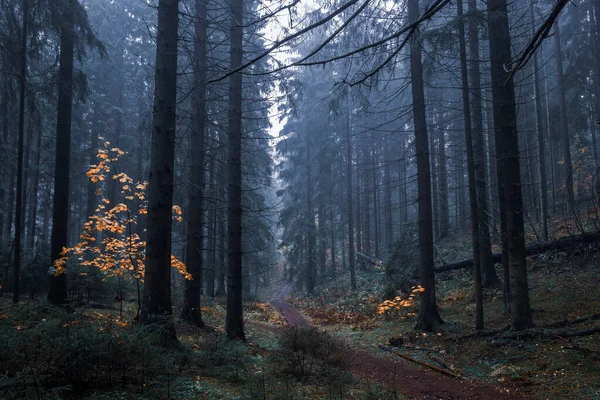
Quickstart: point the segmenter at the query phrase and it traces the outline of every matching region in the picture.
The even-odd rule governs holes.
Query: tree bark
[[[439,130],[438,143],[438,150],[437,154],[438,158],[438,181],[439,209],[438,213],[439,217],[439,237],[444,238],[448,236],[449,232],[449,207],[448,192],[447,171],[446,162],[447,164],[445,134],[443,125]]]
[[[566,92],[562,65],[563,59],[560,35],[559,23],[555,23],[555,29],[554,38],[558,88],[560,119],[560,131],[562,150],[562,159],[565,177],[565,184],[567,199],[567,203],[570,211],[575,213],[575,202],[573,182],[573,173],[570,146],[570,140],[568,128],[566,97]]]
[[[470,82],[471,102],[473,122],[472,126],[473,140],[473,165],[475,176],[476,193],[477,197],[478,229],[479,234],[482,281],[482,285],[488,288],[498,284],[499,280],[491,260],[491,243],[488,214],[488,206],[483,128],[482,96],[481,85],[479,39],[478,9],[476,0],[469,0],[469,11],[470,15],[468,23],[470,70]]]
[[[306,284],[308,295],[310,296],[314,294],[315,282],[315,249],[316,245],[315,230],[315,220],[313,202],[313,188],[311,162],[311,141],[309,135],[306,135],[306,162],[307,208],[306,222],[308,246],[307,252],[308,251],[306,275]]]
[[[392,205],[391,178],[391,164],[389,150],[389,143],[386,137],[383,144],[384,146],[384,211],[385,219],[384,217],[385,237],[385,250],[387,251],[388,247],[393,243],[393,228]]]
[[[479,222],[477,198],[477,189],[475,179],[471,117],[471,109],[469,101],[469,82],[468,78],[465,36],[465,26],[463,14],[463,0],[457,0],[459,25],[459,40],[462,90],[466,149],[467,149],[467,162],[469,186],[469,194],[471,213],[472,225],[471,229],[474,272],[474,287],[476,310],[475,316],[476,316],[475,326],[477,330],[483,329],[484,325],[483,295],[482,288],[480,256],[480,241]]]
[[[230,76],[228,117],[229,121],[228,154],[228,268],[227,310],[225,331],[228,337],[245,341],[242,298],[243,289],[242,284],[242,183],[242,73],[237,71]],[[244,0],[230,0],[231,23],[230,30],[231,47],[230,54],[230,70],[235,70],[242,65],[243,51],[243,16]]]
[[[504,196],[500,200],[505,203],[507,246],[510,276],[510,302],[512,326],[518,330],[528,328],[533,324],[530,307],[525,254],[525,245],[523,211],[519,153],[514,85],[505,68],[511,65],[511,41],[506,0],[488,0],[487,6],[488,14],[488,30],[490,46],[490,58],[495,136],[498,166],[503,179],[503,186],[498,189],[504,192]]]
[[[421,52],[421,48],[416,36],[412,35],[410,43],[410,62],[413,109],[417,166],[418,204],[419,250],[419,262],[420,284],[424,291],[420,297],[419,311],[415,328],[419,330],[431,331],[439,324],[443,323],[438,311],[436,302],[435,287],[432,210],[429,150],[423,82]],[[409,23],[414,23],[419,17],[419,0],[408,0],[408,9]]]
[[[54,186],[54,197],[51,240],[51,263],[60,258],[64,247],[68,247],[68,235],[70,179],[70,152],[71,136],[72,102],[73,63],[74,49],[74,25],[72,4],[69,4],[63,16],[64,20],[61,31],[59,62],[57,119]],[[52,276],[48,296],[50,303],[59,304],[66,302],[67,298],[67,277],[66,272]]]
[[[147,238],[145,280],[141,313],[141,323],[148,325],[155,324],[161,328],[161,340],[167,342],[175,339],[175,330],[172,316],[171,289],[171,274],[172,216],[175,143],[177,117],[176,113],[177,101],[176,91],[177,85],[177,51],[178,29],[178,0],[160,0],[158,6],[158,18],[154,101],[148,193]]]
[[[24,0],[22,4],[22,13],[21,52],[20,57],[21,57],[19,89],[20,94],[19,105],[19,120],[18,143],[17,170],[16,202],[15,217],[15,253],[13,279],[13,302],[18,304],[20,293],[21,246],[23,234],[22,230],[23,222],[23,161],[24,145],[25,109],[25,102],[27,78],[27,45],[29,4],[28,0]]]
[[[37,132],[34,157],[33,160],[34,170],[32,179],[33,183],[30,204],[29,202],[28,221],[29,225],[27,229],[28,233],[28,243],[27,247],[35,253],[37,249],[35,245],[37,226],[37,214],[39,199],[38,200],[40,181],[41,157],[41,142],[42,136],[41,132]],[[39,114],[36,113],[36,126],[41,128],[41,122]]]
[[[352,290],[356,290],[356,284],[354,254],[354,237],[353,216],[352,183],[352,142],[351,135],[350,112],[351,114],[350,106],[351,102],[347,101],[346,120],[346,155],[347,161],[346,168],[347,198],[347,202],[348,210],[347,214],[348,220],[348,257]]]
[[[538,165],[540,181],[539,185],[540,199],[541,232],[543,240],[547,241],[549,236],[548,233],[548,211],[546,163],[544,126],[543,121],[541,83],[540,81],[539,70],[538,56],[536,52],[533,57],[534,83],[534,95],[536,123],[536,128],[538,148],[539,160]],[[531,14],[532,32],[534,28],[534,7],[535,1],[532,1]]]
[[[181,314],[183,319],[200,327],[204,326],[201,313],[200,300],[201,296],[203,279],[204,235],[204,189],[205,174],[204,165],[206,118],[206,44],[207,36],[207,9],[205,0],[196,0],[194,28],[195,32],[194,55],[194,70],[193,89],[191,101],[191,114],[192,124],[190,146],[190,159],[189,214],[187,222],[186,247],[186,263],[188,271],[192,276],[192,280],[186,280],[185,284],[183,308]]]

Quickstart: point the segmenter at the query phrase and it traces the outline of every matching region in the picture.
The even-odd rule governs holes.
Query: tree
[[[54,184],[54,199],[52,220],[51,257],[52,261],[59,259],[63,254],[63,250],[68,245],[69,197],[71,129],[72,109],[73,74],[74,38],[74,7],[78,4],[76,0],[72,0],[65,4],[62,24],[60,28],[60,45],[58,87],[58,96],[55,163]],[[67,299],[67,279],[66,270],[61,273],[52,275],[50,288],[48,294],[48,300],[55,304],[64,303]]]
[[[575,212],[575,202],[573,176],[573,167],[571,158],[570,141],[568,125],[565,82],[563,72],[563,58],[560,35],[559,25],[555,22],[555,31],[554,36],[557,78],[558,86],[559,105],[560,117],[560,137],[562,148],[562,154],[563,158],[560,162],[563,164],[565,180],[565,188],[567,196],[567,204],[571,212]]]
[[[241,71],[231,74],[229,84],[229,103],[228,116],[229,122],[228,153],[228,214],[227,227],[228,237],[227,246],[228,252],[227,305],[226,324],[225,329],[228,337],[245,341],[244,324],[243,326],[242,281],[242,76]],[[230,0],[231,21],[230,30],[231,49],[230,54],[230,70],[235,71],[242,65],[243,55],[243,30],[244,0]]]
[[[474,286],[476,310],[476,319],[475,326],[477,330],[483,329],[484,319],[481,274],[480,240],[479,219],[477,196],[477,189],[475,177],[471,117],[471,110],[469,100],[469,82],[468,78],[465,36],[465,26],[463,10],[463,0],[457,0],[459,24],[459,37],[461,76],[466,150],[467,152],[467,163],[469,187],[469,195],[471,212],[472,228],[471,234],[474,272]]]
[[[506,0],[488,0],[487,7],[493,106],[494,128],[499,174],[499,185],[500,201],[504,203],[504,209],[506,224],[508,263],[510,270],[510,303],[512,324],[514,329],[525,329],[533,325],[530,306],[525,253],[525,244],[523,206],[521,189],[520,162],[513,76],[506,72],[506,66],[511,65],[511,42],[509,27],[507,4]]]
[[[346,145],[346,184],[348,231],[348,254],[351,283],[351,289],[356,290],[354,243],[353,211],[352,192],[352,142],[350,116],[351,115],[350,102],[348,99],[348,105],[346,111],[345,121],[346,123],[345,127]]]
[[[191,162],[190,171],[189,205],[190,211],[186,240],[186,261],[188,270],[193,277],[192,281],[186,281],[182,317],[186,320],[200,326],[204,325],[202,318],[200,306],[200,299],[202,287],[203,261],[204,199],[204,157],[205,149],[204,142],[206,119],[206,51],[207,29],[207,8],[204,0],[196,0],[194,59],[194,75],[191,112],[192,126],[190,149],[190,158]]]
[[[17,171],[16,203],[15,220],[15,253],[13,299],[14,304],[19,302],[20,288],[21,248],[21,244],[23,235],[22,230],[23,220],[22,216],[23,212],[23,162],[24,142],[25,108],[25,97],[27,81],[27,38],[28,32],[29,6],[28,0],[24,0],[22,6],[22,17],[21,48],[20,55],[21,59],[19,83],[19,90],[20,94],[19,105],[19,121],[18,144]]]
[[[469,38],[470,80],[471,104],[472,110],[473,154],[473,166],[475,174],[478,220],[479,241],[482,278],[483,287],[491,287],[498,284],[499,280],[496,274],[492,258],[491,243],[489,225],[486,174],[484,155],[482,100],[480,65],[479,38],[479,30],[477,0],[469,0],[469,28],[468,32]]]
[[[147,227],[146,271],[141,314],[141,322],[146,325],[159,324],[163,329],[163,340],[167,341],[175,339],[175,331],[172,318],[171,299],[171,246],[175,139],[176,130],[177,82],[177,52],[179,0],[160,0],[158,6],[158,15],[154,101],[149,179]]]
[[[410,65],[416,152],[417,164],[418,208],[419,243],[419,265],[420,285],[424,290],[420,297],[419,311],[415,328],[419,330],[432,331],[437,324],[443,323],[437,308],[435,289],[432,209],[431,184],[428,135],[427,130],[421,54],[421,47],[414,33],[410,40]],[[408,0],[408,15],[409,23],[413,23],[419,19],[419,0]]]

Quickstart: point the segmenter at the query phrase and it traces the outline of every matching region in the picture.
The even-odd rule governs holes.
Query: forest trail
[[[474,382],[462,379],[454,379],[422,368],[418,368],[399,358],[395,359],[391,356],[381,357],[373,355],[366,351],[350,347],[349,352],[351,372],[363,378],[375,381],[395,389],[401,394],[413,399],[474,400],[497,400],[524,399],[524,397],[514,394],[507,394],[491,386],[479,385]],[[310,325],[296,308],[285,300],[291,291],[293,284],[288,282],[283,284],[270,302],[273,308],[279,313],[289,326],[306,326]]]

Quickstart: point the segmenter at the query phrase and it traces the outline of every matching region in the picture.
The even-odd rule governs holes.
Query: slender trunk
[[[216,296],[223,296],[227,293],[225,289],[226,285],[226,228],[227,224],[226,222],[227,216],[224,207],[219,207],[217,228],[218,230],[218,270],[216,292]],[[223,171],[226,164],[224,159],[220,161],[221,167],[218,175],[217,186],[218,199],[224,203],[226,200],[226,176]]]
[[[348,210],[347,214],[348,218],[348,258],[350,270],[351,284],[351,289],[356,290],[356,284],[354,256],[354,239],[352,191],[352,142],[351,135],[350,112],[350,101],[347,102],[346,131],[346,149],[347,163],[346,167],[347,199],[347,204]]]
[[[318,215],[318,219],[319,223],[318,228],[318,233],[319,237],[318,242],[318,247],[319,251],[318,258],[318,272],[319,280],[321,280],[324,275],[326,267],[327,238],[326,237],[326,215],[325,206],[323,203],[323,197],[319,195]]]
[[[472,224],[471,232],[472,238],[472,245],[474,272],[474,286],[476,310],[476,317],[475,326],[477,330],[483,329],[484,325],[483,301],[480,262],[480,251],[478,211],[474,164],[472,133],[471,116],[471,110],[469,100],[469,83],[467,69],[467,63],[464,22],[463,17],[463,0],[458,0],[459,36],[462,92],[464,118],[465,138],[467,153],[467,162],[469,186],[469,194]]]
[[[172,216],[175,144],[177,115],[176,110],[178,20],[179,0],[160,0],[158,6],[158,17],[154,101],[148,193],[147,236],[145,279],[141,315],[141,322],[146,325],[157,324],[163,329],[162,340],[168,342],[175,339],[175,331],[172,315],[171,284]]]
[[[242,72],[236,72],[230,76],[228,116],[229,120],[228,155],[228,281],[227,299],[226,332],[228,337],[245,341],[243,320],[242,289],[242,140]],[[230,70],[234,70],[242,66],[243,50],[243,16],[244,0],[230,0],[231,21],[230,34],[231,43],[230,58]]]
[[[364,249],[367,255],[371,256],[371,231],[370,208],[370,200],[372,191],[370,184],[370,175],[367,170],[364,173],[365,188],[364,205],[364,212],[365,220],[364,227],[365,231],[364,234],[365,240],[365,244]],[[366,151],[362,151],[364,161],[368,160],[366,156]]]
[[[362,252],[362,234],[361,201],[362,197],[361,193],[362,189],[361,190],[360,172],[357,167],[356,176],[356,247],[358,252]],[[365,263],[361,263],[361,267],[363,267]]]
[[[437,308],[435,287],[433,235],[429,149],[428,134],[427,130],[421,54],[421,48],[416,35],[412,35],[410,43],[410,62],[412,95],[417,166],[418,204],[419,250],[419,262],[420,284],[424,291],[421,293],[419,311],[415,328],[419,330],[431,331],[439,324],[443,323]],[[414,23],[419,17],[419,0],[408,0],[408,11],[409,23]]]
[[[309,136],[307,134],[306,141],[306,174],[307,196],[307,218],[306,222],[308,246],[308,258],[306,274],[306,282],[308,295],[313,295],[315,286],[315,247],[316,243],[315,234],[315,223],[313,201],[313,190],[311,162],[311,141]]]
[[[58,87],[58,99],[54,185],[54,197],[51,240],[51,263],[61,258],[63,249],[68,247],[68,228],[70,205],[69,199],[70,185],[70,150],[71,136],[72,102],[73,61],[74,51],[74,33],[73,12],[70,4],[64,16],[64,20],[61,31],[60,44]],[[47,300],[55,304],[64,303],[67,299],[67,280],[66,269],[52,276]]]
[[[389,143],[386,137],[383,144],[384,146],[384,217],[384,223],[386,235],[385,246],[386,251],[393,241],[393,228],[392,205],[391,178],[391,164],[389,150]]]
[[[12,236],[12,230],[14,214],[15,192],[15,182],[16,172],[13,167],[17,164],[15,164],[8,166],[8,180],[4,198],[5,211],[4,222],[2,229],[3,231],[2,235],[5,239],[5,240],[9,241]],[[10,147],[11,147],[11,154],[14,150],[14,144],[11,139]]]
[[[575,204],[572,163],[570,149],[570,140],[568,128],[566,97],[566,91],[562,65],[563,61],[559,25],[555,23],[555,29],[554,38],[558,89],[560,117],[560,124],[562,151],[566,189],[567,203],[570,211],[575,213]]]
[[[208,218],[209,227],[208,229],[209,253],[207,258],[208,264],[205,275],[206,285],[206,295],[211,298],[215,298],[215,284],[216,252],[216,246],[217,236],[216,232],[217,226],[217,208],[214,204],[215,199],[213,201],[213,205],[210,210]],[[217,197],[215,171],[216,163],[214,157],[210,164],[210,172],[209,183],[212,188],[210,192],[213,198],[216,199]]]
[[[204,246],[204,182],[205,172],[204,168],[206,117],[206,69],[207,9],[205,0],[196,0],[195,7],[195,17],[194,70],[193,91],[191,101],[191,114],[192,124],[190,146],[190,160],[189,217],[187,221],[186,248],[186,266],[193,279],[185,281],[184,300],[181,315],[183,319],[198,326],[204,326],[201,313],[200,300],[202,290]]]
[[[439,203],[438,180],[437,171],[438,173],[437,162],[437,154],[435,142],[436,130],[436,123],[432,115],[429,120],[429,132],[430,130],[429,139],[430,162],[431,180],[431,185],[433,213],[433,230],[434,240],[439,238]],[[462,187],[460,189],[462,192]]]
[[[548,230],[548,211],[547,188],[545,142],[541,93],[541,86],[539,70],[538,56],[536,52],[533,59],[534,99],[535,107],[536,127],[538,150],[539,157],[538,162],[539,176],[540,180],[539,187],[540,199],[541,231],[543,240],[547,242],[549,237]],[[534,8],[535,0],[533,0],[531,10],[532,32],[534,29]]]
[[[445,238],[449,233],[449,214],[448,191],[447,172],[447,168],[445,133],[443,127],[439,128],[438,145],[438,183],[439,205],[439,234],[440,238]]]
[[[400,160],[398,164],[399,186],[400,227],[401,236],[404,232],[404,226],[408,221],[408,200],[406,178],[407,170],[407,163],[406,138],[402,133],[399,138],[400,156]]]
[[[479,28],[477,18],[477,0],[469,0],[469,12],[472,16],[469,20],[469,45],[471,97],[471,102],[473,122],[472,126],[473,142],[473,166],[475,174],[476,193],[477,197],[478,225],[480,246],[480,256],[482,276],[482,285],[487,288],[498,284],[499,280],[494,268],[494,264],[492,260],[491,242],[488,215],[488,204],[486,178],[485,157],[483,129],[483,122],[481,85],[479,39]]]
[[[25,98],[27,79],[27,37],[29,6],[28,0],[24,0],[22,6],[23,17],[21,37],[21,54],[20,79],[19,120],[18,143],[17,170],[16,202],[15,221],[15,259],[13,277],[14,281],[13,286],[13,302],[18,304],[20,293],[21,244],[23,217],[23,168],[24,136],[25,114]]]
[[[510,280],[510,300],[511,316],[513,328],[517,330],[527,328],[533,325],[530,307],[526,265],[523,208],[520,177],[520,166],[518,140],[516,107],[513,80],[507,77],[506,67],[511,65],[511,41],[506,0],[488,0],[488,31],[490,46],[490,61],[491,69],[495,135],[499,174],[502,178],[500,190],[504,193],[500,200],[505,204],[505,209],[500,212],[505,215],[509,262]]]
[[[594,77],[596,89],[596,98],[594,110],[596,115],[596,119],[600,119],[600,32],[600,0],[594,0],[594,9],[591,13],[592,25],[590,30],[593,36],[593,46],[595,58],[595,72]],[[598,164],[600,155],[598,153],[596,133],[600,132],[596,123],[595,134],[593,129],[592,135],[594,155],[594,159]]]
[[[378,190],[377,167],[377,162],[374,144],[371,153],[372,164],[371,169],[373,181],[373,203],[374,235],[375,243],[374,241],[375,250],[374,248],[376,258],[379,258],[380,254],[380,244],[381,240],[380,231],[380,217],[379,212],[380,210],[378,198]]]
[[[330,221],[331,225],[330,229],[331,241],[331,269],[332,275],[335,274],[336,266],[336,231],[335,226],[336,220],[333,191],[331,191],[330,196]]]
[[[33,162],[34,167],[32,179],[33,183],[31,195],[31,200],[29,204],[28,219],[29,226],[28,227],[28,243],[27,248],[33,251],[37,250],[35,244],[37,225],[38,195],[39,195],[41,160],[41,142],[42,136],[41,132],[38,132],[36,138],[35,150]],[[41,125],[39,114],[37,114],[36,121],[36,127],[39,129]]]

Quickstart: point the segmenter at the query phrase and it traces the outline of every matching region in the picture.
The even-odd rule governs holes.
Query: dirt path
[[[379,382],[389,387],[393,387],[400,393],[413,399],[432,399],[455,400],[479,399],[494,400],[524,399],[524,397],[505,393],[493,387],[480,385],[470,381],[459,379],[454,379],[425,369],[418,368],[401,359],[394,356],[379,357],[362,350],[350,349],[351,369],[353,373],[364,378]],[[305,326],[309,325],[298,310],[284,300],[289,294],[292,287],[292,283],[285,283],[270,302],[274,309],[279,312],[288,324],[292,326]]]

